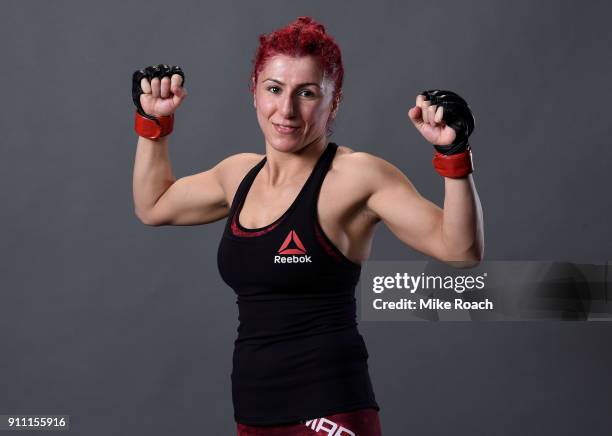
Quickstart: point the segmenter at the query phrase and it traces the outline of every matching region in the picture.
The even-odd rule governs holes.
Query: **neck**
[[[323,135],[294,152],[284,152],[276,150],[266,143],[266,162],[262,170],[264,176],[267,184],[274,186],[289,184],[297,180],[302,181],[313,169],[317,161],[326,148],[328,141],[327,136]]]

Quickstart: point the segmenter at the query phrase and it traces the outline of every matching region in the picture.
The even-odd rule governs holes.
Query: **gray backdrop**
[[[71,414],[73,435],[234,435],[229,376],[237,319],[234,293],[219,279],[215,254],[223,223],[189,227],[146,227],[133,213],[131,180],[135,147],[130,82],[133,70],[159,62],[183,65],[189,98],[180,109],[170,147],[175,176],[179,177],[208,169],[225,156],[242,151],[265,151],[248,90],[248,75],[258,36],[307,14],[322,22],[342,47],[346,73],[345,94],[332,140],[385,158],[403,170],[421,193],[441,206],[444,182],[431,168],[431,150],[405,115],[422,89],[453,89],[468,100],[478,120],[472,139],[476,169],[475,179],[486,217],[486,260],[562,260],[599,263],[612,258],[608,167],[611,161],[609,112],[612,33],[608,21],[612,8],[603,2],[423,2],[199,2],[127,1],[120,5],[97,2],[2,1],[0,44],[2,56],[1,175],[0,413]],[[608,435],[612,426],[612,325],[605,323],[363,323],[359,325],[370,351],[370,365],[385,435],[576,435]],[[372,260],[422,260],[381,226],[376,235]]]

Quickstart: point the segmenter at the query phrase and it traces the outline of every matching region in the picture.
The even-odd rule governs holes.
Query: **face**
[[[315,58],[309,56],[296,58],[283,55],[276,55],[268,60],[260,72],[255,88],[254,99],[258,122],[268,145],[279,151],[294,152],[325,136],[328,121],[334,117],[338,105],[332,104],[334,87],[333,82],[325,77]]]

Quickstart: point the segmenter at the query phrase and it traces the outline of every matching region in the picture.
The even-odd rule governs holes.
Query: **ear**
[[[340,100],[340,95],[338,95],[332,102],[331,109],[329,117],[329,120],[331,120],[335,119],[339,106]]]

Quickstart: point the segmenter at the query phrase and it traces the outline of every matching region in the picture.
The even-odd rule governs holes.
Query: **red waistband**
[[[253,426],[237,423],[237,436],[381,436],[381,429],[378,411],[375,409],[363,409],[354,411],[330,415],[323,417],[310,420],[300,423],[277,426]]]

